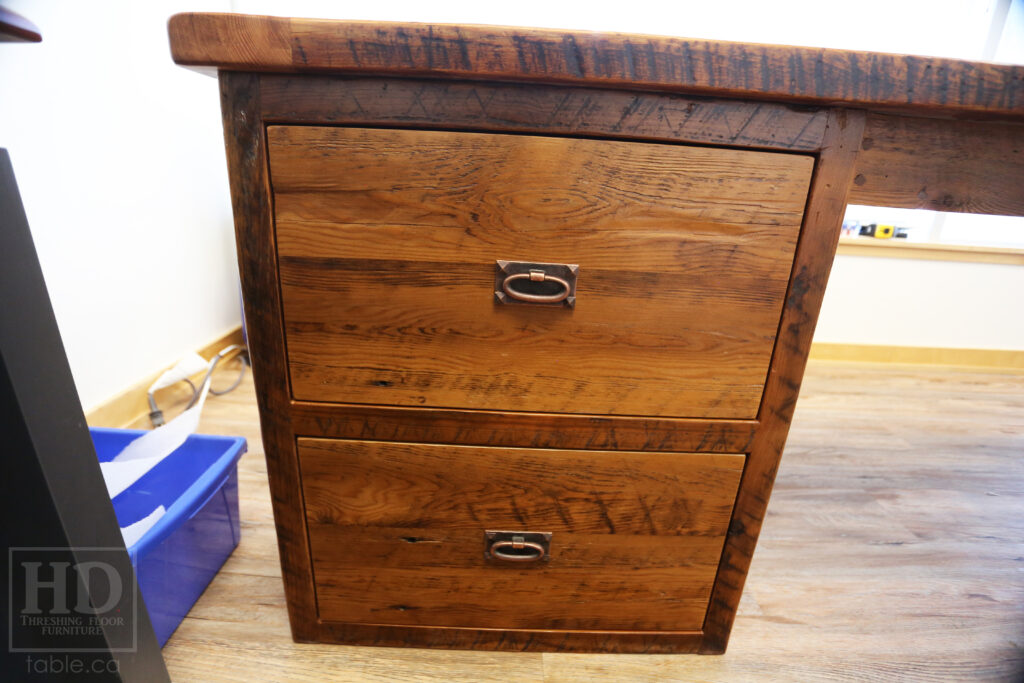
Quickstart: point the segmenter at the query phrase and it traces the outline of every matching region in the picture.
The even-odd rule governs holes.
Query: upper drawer
[[[287,345],[293,396],[302,400],[543,412],[719,418],[756,418],[778,325],[814,161],[808,156],[616,141],[433,131],[270,126],[268,136]],[[575,308],[498,304],[494,297],[496,260],[579,265]]]

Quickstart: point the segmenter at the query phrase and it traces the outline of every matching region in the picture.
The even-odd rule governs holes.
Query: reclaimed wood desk
[[[846,203],[1024,215],[1024,68],[928,58],[621,35],[489,27],[367,23],[188,13],[169,22],[174,61],[219,74],[246,314],[291,625],[296,640],[361,644],[530,650],[720,653],[724,652],[785,442]]]

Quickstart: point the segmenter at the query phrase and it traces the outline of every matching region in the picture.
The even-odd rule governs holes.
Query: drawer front
[[[270,126],[268,140],[291,387],[297,400],[562,413],[751,419],[756,417],[778,326],[813,165],[809,156],[631,142],[434,131]],[[499,303],[494,295],[496,260],[579,265],[575,307]]]
[[[701,630],[745,459],[743,455],[726,455],[538,450],[331,440],[299,438],[298,451],[320,620],[393,625],[516,629],[641,630]],[[513,562],[484,558],[486,530],[550,532],[550,553],[548,561]]]

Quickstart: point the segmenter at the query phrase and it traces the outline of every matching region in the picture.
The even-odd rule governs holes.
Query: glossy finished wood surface
[[[1024,114],[1024,67],[914,56],[609,33],[577,32],[512,27],[341,21],[211,13],[174,15],[169,24],[172,54],[177,64],[245,71],[382,73],[505,80],[533,80],[654,90],[679,90],[710,95],[924,111],[965,112],[1021,118]]]
[[[250,450],[240,461],[242,542],[163,650],[172,679],[181,683],[369,681],[741,681],[1017,681],[1024,669],[1020,635],[1024,634],[1024,463],[1024,377],[944,369],[811,361],[728,653],[720,657],[637,655],[585,655],[351,647],[294,643],[290,633],[253,385],[249,376],[237,392],[207,400],[201,432],[245,435]]]
[[[292,393],[299,400],[514,411],[746,419],[757,415],[814,163],[810,156],[628,142],[448,132],[271,125],[267,132]],[[580,265],[574,309],[499,304],[494,301],[495,260]]]

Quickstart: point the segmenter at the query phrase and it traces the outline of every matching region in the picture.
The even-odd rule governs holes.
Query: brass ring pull
[[[569,295],[571,290],[570,283],[562,278],[548,274],[541,270],[531,270],[527,273],[518,273],[510,275],[504,279],[502,286],[503,290],[507,295],[516,300],[534,303],[556,303],[565,300]],[[555,282],[563,288],[559,294],[545,295],[530,294],[513,289],[511,284],[518,280],[528,280],[538,282]]]
[[[509,540],[496,541],[490,545],[490,552],[492,557],[506,561],[523,562],[529,562],[541,560],[546,554],[545,548],[539,543],[527,541],[520,536],[516,536]],[[529,550],[535,551],[531,554],[513,553],[502,552],[502,549]]]

